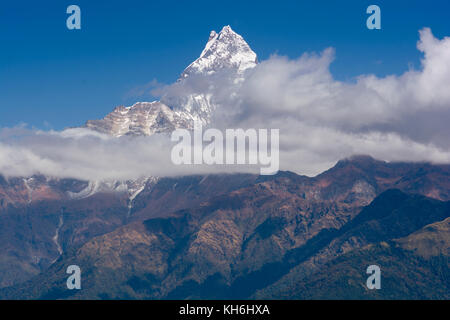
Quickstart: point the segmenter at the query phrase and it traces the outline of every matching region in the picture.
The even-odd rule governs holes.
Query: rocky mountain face
[[[90,129],[117,137],[125,135],[151,135],[161,133],[169,133],[178,128],[192,128],[195,120],[207,125],[211,119],[212,113],[216,107],[210,90],[192,91],[185,89],[185,94],[180,96],[163,95],[161,101],[147,102],[139,102],[129,107],[119,106],[101,120],[89,120],[84,126]],[[182,73],[176,85],[182,87],[192,77],[202,77],[204,82],[208,82],[209,86],[214,86],[213,82],[207,77],[225,70],[234,81],[239,81],[245,71],[256,66],[257,62],[257,56],[241,36],[234,32],[230,26],[226,26],[218,33],[211,31],[209,39],[199,58],[189,65]]]
[[[55,179],[42,176],[34,176],[27,178],[9,178],[7,179],[0,175],[0,209],[7,209],[10,207],[18,207],[38,201],[65,199],[71,199],[71,193],[75,194],[80,192],[88,186],[87,182],[80,181],[72,179]]]
[[[77,203],[95,202],[98,207],[98,214],[82,210],[65,202],[64,222],[59,231],[63,253],[57,261],[31,280],[2,290],[0,296],[7,298],[150,298],[155,299],[178,298],[250,298],[323,297],[407,298],[421,296],[425,298],[446,298],[445,288],[432,294],[432,286],[436,286],[448,272],[448,242],[441,240],[450,238],[444,222],[450,215],[449,180],[450,167],[426,164],[388,163],[361,156],[340,161],[331,169],[313,178],[282,171],[274,176],[232,175],[162,179],[148,186],[137,196],[130,216],[126,219],[126,201],[113,209],[95,199],[98,194]],[[373,294],[364,289],[366,266],[377,262],[386,268],[389,283],[398,283],[384,293]],[[83,290],[76,292],[65,289],[65,267],[76,263],[83,271]],[[332,287],[335,281],[348,281],[343,289],[336,284],[328,295],[320,285],[321,281],[328,281]],[[46,228],[56,232],[59,221],[56,214]],[[49,232],[47,243],[57,258],[57,246],[49,240],[53,232]],[[432,242],[438,248],[428,255],[423,254]],[[412,284],[416,276],[425,279],[429,276],[431,281]],[[76,226],[65,225],[72,218]],[[112,221],[124,220],[112,227]],[[421,289],[409,292],[408,287]],[[10,249],[10,257],[16,249]],[[342,269],[334,268],[337,263]]]
[[[120,106],[116,108],[102,120],[88,120],[85,127],[103,133],[118,137],[125,135],[131,135],[138,136],[145,135],[147,136],[160,133],[169,133],[178,128],[188,128],[192,126],[193,117],[188,112],[180,110],[176,111],[173,110],[161,102],[139,102],[129,107]]]
[[[141,190],[131,186],[104,186],[101,182],[84,183],[74,180],[54,181],[47,184],[45,177],[35,177],[26,184],[23,179],[2,180],[0,187],[0,198],[3,205],[0,209],[0,287],[8,286],[25,280],[45,270],[57,259],[68,250],[81,246],[87,241],[134,221],[160,215],[183,208],[197,205],[210,197],[246,186],[258,177],[251,175],[197,176],[175,178],[145,179]],[[135,190],[133,195],[129,190]]]
[[[406,194],[397,189],[391,189],[382,193],[368,206],[363,209],[354,219],[338,230],[326,230],[317,242],[312,240],[307,249],[311,252],[307,255],[301,254],[300,263],[290,269],[288,274],[269,286],[257,292],[254,297],[288,298],[293,299],[304,297],[316,298],[321,295],[325,298],[363,298],[417,299],[422,293],[424,298],[448,297],[448,282],[439,274],[441,268],[448,270],[448,242],[441,239],[449,237],[445,225],[450,213],[450,201],[442,202],[419,195]],[[357,282],[356,279],[364,277],[365,271],[361,261],[356,261],[354,266],[346,259],[355,259],[352,255],[361,253],[366,255],[364,262],[371,261],[366,267],[373,264],[388,268],[388,277],[383,277],[386,281],[383,292],[372,292],[363,287],[364,281]],[[308,284],[316,282],[318,277],[321,281],[338,282],[346,278],[346,283],[342,283],[342,288],[338,288],[336,283],[329,286],[330,291],[311,289],[307,288]],[[440,281],[442,290],[437,293],[432,286],[418,286],[416,275],[421,273],[420,278],[426,279],[428,271],[433,281]],[[436,246],[434,252],[427,254],[418,248],[431,245],[411,239],[417,239],[418,234],[428,238]],[[445,263],[434,266],[426,262],[417,267],[412,263],[432,256],[437,257]],[[342,268],[337,275],[328,270],[337,261],[350,265]],[[347,272],[349,266],[353,269],[361,266],[359,273]],[[414,283],[412,287],[419,288],[408,293],[405,287]],[[366,251],[378,251],[369,258]],[[341,291],[338,294],[332,290]],[[409,269],[404,273],[402,269]]]
[[[408,195],[396,190],[389,190],[378,197],[351,222],[345,226],[338,237],[331,241],[330,246],[337,243],[346,244],[335,256],[324,263],[317,262],[322,256],[323,251],[314,254],[315,261],[303,262],[290,270],[288,274],[278,281],[256,293],[253,298],[290,299],[450,299],[450,275],[449,218],[450,202],[442,202],[416,195]],[[381,268],[382,290],[368,290],[364,285],[367,278],[365,269],[374,263]],[[310,268],[316,263],[315,271],[306,272],[305,268]]]

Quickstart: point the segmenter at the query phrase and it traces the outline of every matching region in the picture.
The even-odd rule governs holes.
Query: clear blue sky
[[[362,73],[373,73],[379,76],[402,73],[411,65],[419,67],[420,54],[416,49],[419,28],[430,27],[436,37],[450,36],[450,0],[419,0],[360,0],[226,1],[133,1],[98,1],[94,0],[42,1],[1,1],[0,9],[0,127],[10,127],[22,123],[42,129],[60,129],[83,124],[87,119],[101,118],[118,105],[130,105],[135,101],[152,100],[150,96],[134,96],[129,93],[154,79],[166,84],[173,82],[188,64],[198,57],[207,40],[210,30],[220,31],[221,27],[228,24],[246,39],[262,61],[274,53],[296,58],[306,51],[320,51],[329,46],[336,48],[336,59],[332,66],[334,78],[347,81]],[[72,4],[80,6],[82,14],[82,30],[69,31],[66,27],[66,7]],[[367,30],[365,9],[371,4],[380,5],[382,17],[382,30]]]

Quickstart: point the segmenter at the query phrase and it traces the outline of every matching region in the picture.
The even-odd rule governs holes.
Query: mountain
[[[210,299],[267,298],[431,298],[448,299],[448,229],[450,190],[450,166],[425,163],[387,162],[360,155],[340,160],[334,167],[312,178],[282,171],[270,177],[251,174],[226,174],[173,177],[146,177],[133,181],[81,181],[40,176],[8,178],[0,177],[0,299],[107,299],[126,298],[165,299],[206,298]],[[247,72],[257,65],[257,57],[242,37],[227,26],[218,33],[213,31],[199,58],[189,65],[159,101],[137,103],[129,107],[119,106],[102,120],[89,120],[84,127],[116,137],[167,134],[177,128],[192,128],[193,120],[208,124],[220,104],[214,95],[214,87],[223,84],[215,80],[228,81],[237,89]],[[385,291],[369,292],[364,288],[365,267],[376,262],[382,266]],[[68,291],[65,286],[67,265],[78,264],[82,270],[82,291]]]
[[[448,270],[443,254],[448,251],[441,239],[449,239],[444,228],[436,227],[430,232],[430,226],[449,217],[448,178],[450,167],[425,164],[389,163],[362,156],[341,160],[332,169],[312,178],[281,171],[276,176],[232,175],[163,179],[145,188],[136,198],[130,220],[96,235],[83,233],[90,220],[93,228],[103,220],[111,221],[111,215],[121,210],[102,210],[96,195],[83,200],[99,204],[98,210],[104,217],[87,212],[83,215],[87,220],[71,230],[65,230],[65,222],[60,230],[63,255],[44,272],[28,281],[0,291],[0,296],[6,298],[92,298],[150,298],[154,299],[181,298],[275,298],[296,297],[309,279],[321,279],[321,270],[332,270],[333,261],[352,261],[352,265],[361,267],[358,277],[365,277],[364,266],[369,256],[365,250],[370,246],[377,248],[385,242],[393,248],[380,253],[380,265],[389,258],[397,269],[392,269],[392,276],[403,289],[392,296],[406,298],[416,297],[415,292],[422,292],[425,298],[444,298],[442,290],[433,295],[430,290]],[[83,290],[77,292],[65,290],[65,268],[70,264],[80,265],[83,275]],[[428,250],[421,238],[443,247],[434,252],[431,260],[420,253]],[[421,282],[410,288],[422,287],[412,293],[406,289],[418,274],[423,279],[430,275],[431,283]],[[64,221],[76,218],[80,209],[74,208],[64,215]],[[81,242],[64,242],[74,234],[85,235]],[[336,292],[336,297],[351,297],[354,291]],[[304,292],[304,296],[319,297],[321,288],[317,287],[317,294],[312,291]],[[56,216],[53,220],[53,231],[59,226]],[[336,279],[345,279],[345,267]],[[401,269],[410,271],[411,277],[402,274]],[[441,200],[429,198],[424,194],[438,196]],[[427,184],[434,180],[442,182],[435,185]],[[332,282],[334,274],[330,273],[327,281]],[[361,288],[365,282],[354,282]],[[409,258],[402,261],[404,252]],[[354,297],[365,296],[357,292]]]
[[[215,108],[214,97],[210,91],[214,83],[210,76],[220,72],[227,72],[233,82],[237,82],[241,79],[245,71],[256,66],[257,62],[257,57],[243,38],[232,30],[230,26],[226,26],[218,33],[211,31],[209,39],[199,58],[190,64],[183,72],[175,85],[179,87],[183,87],[184,95],[174,95],[166,94],[162,96],[161,101],[145,102],[139,102],[129,107],[119,106],[101,120],[88,120],[84,127],[117,137],[125,135],[143,135],[147,136],[160,133],[169,133],[178,128],[192,128],[195,120],[200,121],[204,124],[208,124]],[[190,79],[200,77],[209,85],[201,90],[193,90],[189,84]]]

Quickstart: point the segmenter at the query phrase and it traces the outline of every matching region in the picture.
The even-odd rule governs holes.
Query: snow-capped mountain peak
[[[139,102],[129,107],[120,106],[116,108],[104,118],[100,120],[88,120],[85,127],[117,137],[125,135],[151,135],[161,133],[169,133],[178,128],[192,128],[194,120],[200,121],[207,125],[216,106],[213,94],[208,90],[214,87],[214,83],[209,83],[208,89],[189,92],[188,84],[183,96],[177,95],[173,96],[163,95],[161,101],[147,102]],[[238,83],[243,77],[244,71],[257,66],[257,56],[252,50],[242,36],[233,31],[230,26],[224,26],[220,32],[211,31],[205,47],[198,58],[185,69],[176,85],[184,86],[190,75],[208,76],[225,69],[230,70],[231,77]]]
[[[220,32],[211,31],[209,39],[199,58],[189,65],[184,71],[181,76],[181,78],[185,78],[192,74],[211,74],[221,69],[226,68],[235,69],[239,74],[250,68],[256,66],[257,62],[257,55],[252,50],[243,37],[232,30],[230,26],[224,26]]]

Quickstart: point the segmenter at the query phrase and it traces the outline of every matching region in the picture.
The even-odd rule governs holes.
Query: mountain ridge
[[[223,253],[210,251],[193,252],[199,236],[207,247],[214,243],[208,241],[230,241],[233,248],[234,234],[238,229],[237,221],[225,223],[224,216],[212,214],[210,210],[199,208],[197,212],[183,210],[172,216],[136,222],[88,242],[77,250],[66,254],[44,274],[23,285],[0,291],[7,297],[22,297],[47,299],[66,298],[96,299],[100,298],[121,299],[141,298],[164,299],[212,299],[250,298],[255,289],[262,289],[278,278],[283,278],[297,263],[317,254],[323,244],[345,234],[345,230],[334,234],[323,229],[303,244],[286,251],[280,260],[270,255],[265,257],[266,262],[252,271],[246,268],[237,269],[228,276],[222,269],[227,267],[226,263],[211,260],[211,254],[220,256],[224,254],[237,263],[256,263],[262,256],[253,251],[257,246],[247,246],[249,251],[245,260],[241,261],[234,252]],[[397,234],[413,238],[415,233],[431,228],[426,223],[441,224],[450,214],[450,203],[431,200],[422,196],[410,196],[395,190],[389,190],[379,196],[379,202],[389,204],[382,207],[385,212],[377,216],[370,215],[366,218],[353,222],[346,228],[351,231],[349,238],[362,226],[377,239],[378,232],[384,232],[385,236],[379,239],[386,241],[394,240],[401,245],[402,239],[396,241]],[[79,292],[64,292],[64,266],[72,263],[79,264],[84,272],[84,289]],[[433,286],[438,280],[439,271],[432,269],[432,265],[422,263],[422,269],[413,272],[410,261],[422,261],[423,257],[415,257],[409,241],[407,261],[395,260],[395,266],[408,269],[413,275],[420,271],[421,279],[429,272],[433,273]],[[303,285],[316,276],[327,276],[332,282],[347,279],[361,282],[360,289],[365,281],[341,273],[335,278],[331,272],[319,270],[319,274],[313,271],[304,283],[299,276],[299,286],[304,297],[320,297],[321,291],[307,291]],[[399,206],[402,214],[410,222],[409,226],[398,232],[385,231],[373,225],[373,221],[382,221],[385,217],[397,219]],[[260,245],[267,246],[285,227],[282,221],[279,227],[267,229],[268,234],[262,238],[261,230],[253,229]],[[336,256],[339,262],[366,250],[380,246],[378,239],[368,247],[362,243]],[[385,251],[378,261],[383,267],[387,260],[405,256],[394,247],[392,251]],[[432,294],[433,289],[421,283],[420,291],[426,297],[443,298],[443,292]],[[346,291],[344,286],[334,298],[349,298],[358,296],[353,289]],[[393,272],[397,283],[408,283],[412,281],[408,276]],[[415,297],[415,293],[402,290],[394,296],[400,298]],[[240,201],[225,206],[229,212],[243,207]],[[216,229],[207,222],[212,218],[228,230]],[[365,273],[364,263],[354,261],[352,267],[361,266],[360,274]],[[210,237],[197,232],[209,225]],[[376,294],[371,298],[389,297],[395,288],[380,296]],[[293,299],[298,291],[288,288],[287,294]],[[259,290],[258,298],[274,298]],[[320,266],[329,268],[333,266],[332,259]],[[228,250],[226,242],[216,249]],[[268,246],[266,254],[276,248]],[[434,214],[423,217],[430,209]],[[411,216],[411,203],[415,209]],[[391,201],[400,197],[402,201]],[[198,275],[192,279],[192,272]],[[443,232],[448,229],[438,228]],[[274,288],[284,289],[279,285]],[[370,298],[366,292],[363,296]],[[196,237],[189,236],[194,232]],[[427,204],[424,208],[422,200]],[[369,204],[368,210],[373,210]],[[439,268],[445,266],[440,263]]]
[[[213,287],[221,283],[231,284],[240,276],[251,274],[272,263],[284,259],[287,253],[303,247],[301,255],[311,251],[325,263],[339,250],[364,245],[363,239],[353,242],[339,241],[337,231],[356,217],[361,210],[387,189],[399,187],[405,192],[427,195],[434,188],[440,191],[431,193],[439,198],[446,197],[449,189],[447,177],[450,167],[424,164],[390,163],[369,159],[355,159],[338,164],[325,174],[310,178],[286,171],[273,176],[239,175],[216,175],[176,178],[162,178],[154,184],[150,184],[136,196],[133,207],[127,221],[127,200],[119,198],[111,203],[113,194],[96,194],[88,198],[63,203],[64,224],[59,230],[59,239],[63,254],[55,264],[72,255],[70,263],[82,263],[81,257],[94,258],[96,269],[108,263],[107,278],[113,277],[125,282],[120,286],[128,291],[102,297],[147,297],[153,287],[151,297],[182,297],[189,288],[206,288],[191,285],[203,283]],[[59,254],[53,240],[61,214],[57,202],[50,211],[45,200],[24,205],[31,207],[23,211],[21,221],[33,217],[32,228],[38,231],[40,212],[46,212],[45,232],[39,243],[33,243],[35,253],[50,247],[51,251],[45,254],[49,261]],[[24,246],[18,239],[7,238],[3,243],[10,246],[1,252],[26,258],[20,248]],[[4,225],[0,225],[0,234],[7,234],[18,212],[10,208],[11,214],[3,213]],[[133,274],[115,267],[113,261],[141,270]],[[146,263],[147,246],[151,247],[155,261]],[[48,297],[63,297],[58,293],[49,293]],[[40,271],[55,272],[56,266]],[[438,184],[427,184],[426,181],[442,181]],[[57,286],[64,293],[64,282]],[[126,280],[121,274],[133,275]],[[373,168],[364,172],[360,169],[369,167]],[[319,245],[327,250],[317,251]],[[288,260],[299,256],[290,254]],[[136,257],[129,261],[128,254]],[[62,278],[66,275],[58,272]]]

